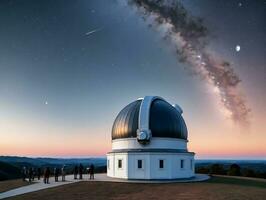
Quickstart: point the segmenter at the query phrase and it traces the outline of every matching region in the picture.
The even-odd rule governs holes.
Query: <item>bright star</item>
[[[235,48],[236,51],[239,52],[241,48],[240,45],[237,45]]]

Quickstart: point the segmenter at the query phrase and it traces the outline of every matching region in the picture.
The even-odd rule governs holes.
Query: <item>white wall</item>
[[[109,161],[109,169],[107,165],[107,175],[111,177],[121,178],[136,179],[170,179],[185,178],[189,178],[194,176],[194,154],[192,153],[146,153],[141,152],[137,153],[110,153],[106,156]],[[137,160],[143,160],[143,169],[137,169]],[[123,160],[123,168],[118,170],[118,162],[119,158]],[[162,169],[159,168],[159,161],[160,159],[164,160],[164,168]],[[181,159],[184,160],[184,167],[182,170],[180,166]],[[191,159],[192,161],[192,169],[191,166]]]
[[[114,154],[108,154],[107,157],[107,162],[109,162],[109,169],[107,165],[107,175],[111,177],[124,178],[128,178],[128,157],[127,153],[116,153]],[[118,166],[118,160],[122,160],[122,166],[120,169]]]
[[[128,149],[151,149],[158,148],[163,149],[161,148],[170,149],[179,149],[186,150],[187,148],[187,140],[170,138],[166,138],[154,137],[153,139],[152,137],[152,142],[148,144],[144,145],[140,144],[136,139],[137,138],[131,138],[117,139],[112,141],[112,148],[113,150]]]

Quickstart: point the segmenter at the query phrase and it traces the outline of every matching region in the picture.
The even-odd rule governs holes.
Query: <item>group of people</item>
[[[38,180],[40,180],[41,174],[41,169],[39,168],[38,167],[36,171],[33,167],[29,167],[28,169],[24,166],[22,170],[22,177],[23,181],[26,181],[27,176],[29,180],[29,182],[35,181],[34,180],[35,176],[37,176]]]
[[[74,172],[74,179],[77,179],[79,174],[79,179],[83,179],[83,174],[84,168],[82,164],[78,165],[80,166],[75,166],[74,170],[73,174]],[[90,179],[94,179],[94,165],[92,164],[91,163],[90,167],[86,168],[87,172],[90,176]]]
[[[35,169],[33,167],[29,167],[28,169],[25,167],[23,167],[22,172],[22,177],[23,181],[26,181],[26,178],[28,178],[30,183],[31,182],[34,181],[35,176],[37,175],[38,180],[40,180],[42,173],[40,172],[42,172],[41,168],[37,168],[36,172]],[[61,169],[61,173],[59,168],[55,167],[53,173],[55,179],[55,183],[59,181],[59,175],[61,174],[62,178],[62,181],[65,181],[66,171],[66,167],[64,164],[63,167]],[[78,165],[75,166],[73,171],[74,177],[74,179],[83,179],[84,168],[82,164]],[[43,180],[45,184],[49,184],[49,179],[52,174],[51,171],[49,167],[46,167],[43,171]],[[87,168],[87,172],[90,176],[90,179],[94,179],[94,165],[92,164]],[[79,178],[78,176],[79,174]]]

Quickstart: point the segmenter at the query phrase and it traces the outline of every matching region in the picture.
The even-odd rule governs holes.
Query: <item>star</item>
[[[238,53],[239,52],[241,48],[240,45],[236,45],[235,49]]]

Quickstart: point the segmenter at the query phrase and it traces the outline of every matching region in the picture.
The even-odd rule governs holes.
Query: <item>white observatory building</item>
[[[182,109],[177,105],[172,105],[170,104],[162,98],[157,96],[147,96],[131,103],[121,110],[114,122],[112,130],[112,151],[107,154],[107,176],[115,178],[128,179],[144,179],[148,180],[165,179],[184,179],[194,177],[194,153],[187,150],[187,128],[184,120],[182,116]]]

